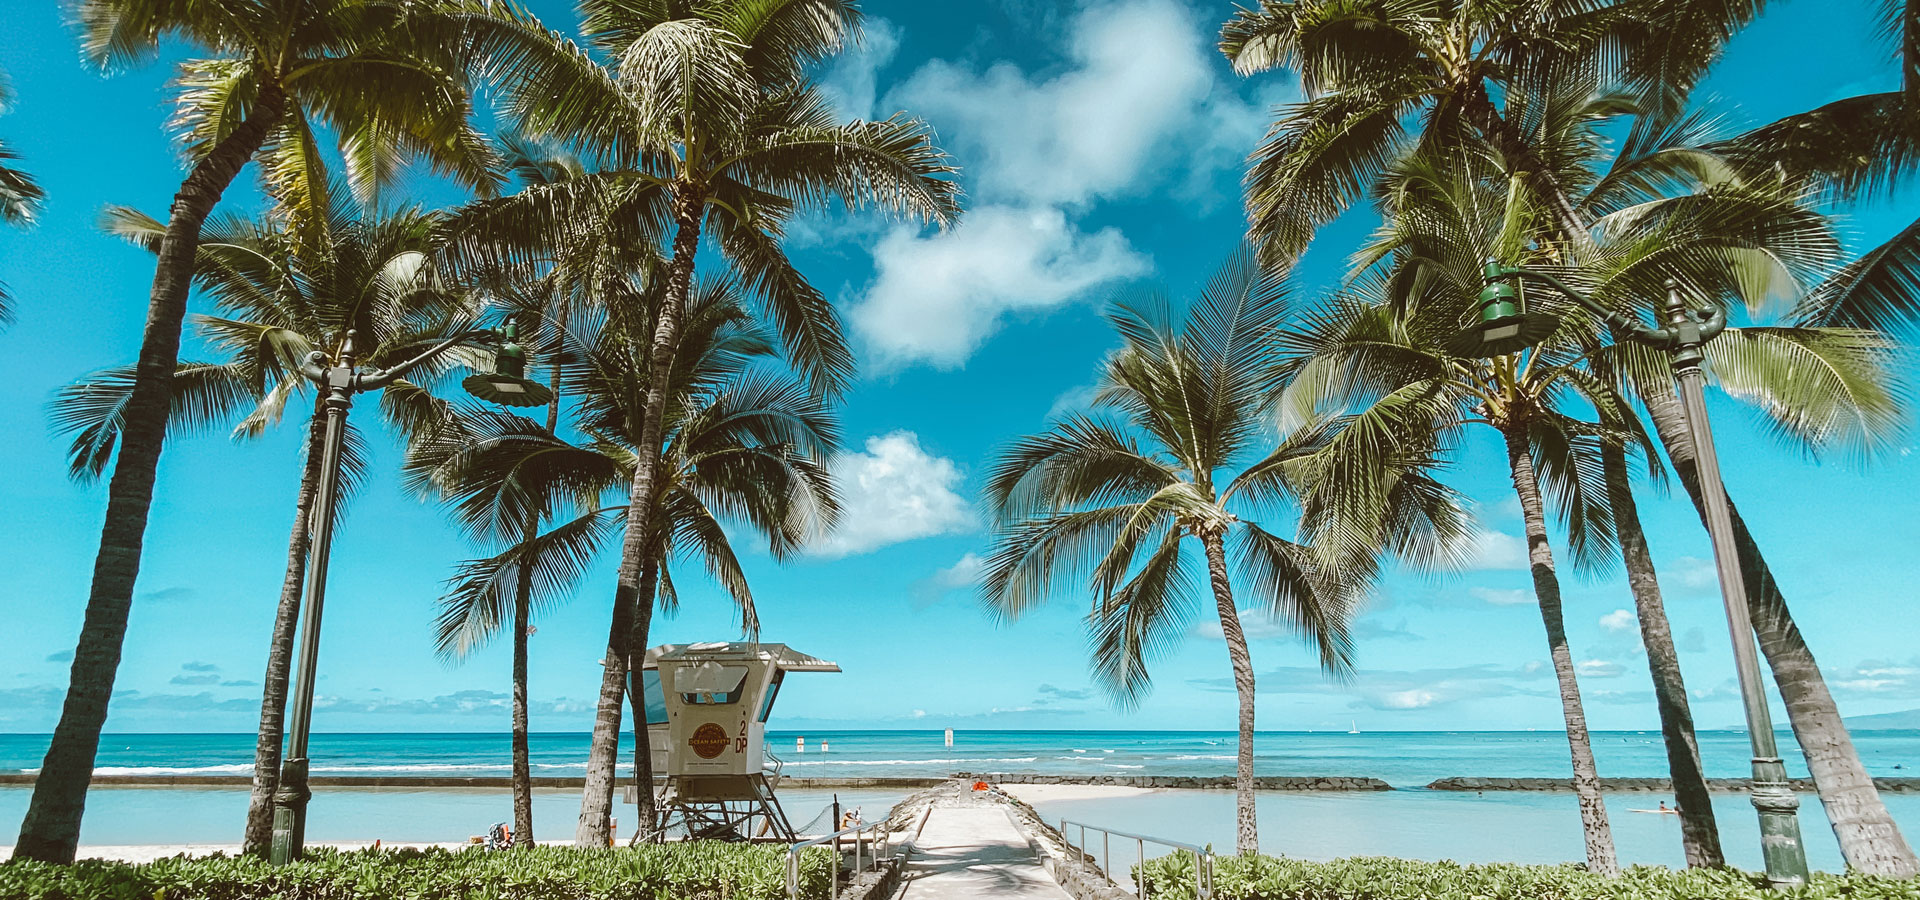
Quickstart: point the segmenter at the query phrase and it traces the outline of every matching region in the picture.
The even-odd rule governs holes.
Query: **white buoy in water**
[[[952,728],[945,729],[945,747],[952,747],[954,742],[954,736]]]
[[[829,752],[829,743],[824,738],[820,743],[820,752],[823,753]]]
[[[805,753],[805,739],[802,735],[801,737],[796,737],[796,753]]]

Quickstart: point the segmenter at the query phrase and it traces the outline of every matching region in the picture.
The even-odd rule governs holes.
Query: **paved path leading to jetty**
[[[976,898],[1032,898],[1036,900],[1070,900],[1069,895],[1054,881],[1003,806],[934,807],[916,842],[905,871],[904,884],[897,900],[972,900]]]

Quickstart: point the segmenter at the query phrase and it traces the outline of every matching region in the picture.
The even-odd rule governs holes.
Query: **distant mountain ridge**
[[[1843,722],[1850,730],[1891,730],[1920,729],[1920,708],[1901,711],[1868,715],[1843,717]]]

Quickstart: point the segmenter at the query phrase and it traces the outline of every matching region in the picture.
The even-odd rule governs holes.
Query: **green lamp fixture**
[[[510,322],[503,327],[501,343],[495,348],[495,358],[492,372],[471,375],[462,381],[463,389],[477,398],[505,406],[532,407],[545,405],[554,398],[550,388],[525,378],[526,350],[516,342],[517,330],[516,325]]]
[[[1543,341],[1559,328],[1560,317],[1544,313],[1522,312],[1517,290],[1507,279],[1515,274],[1493,262],[1488,262],[1485,271],[1486,284],[1480,295],[1480,321],[1474,326],[1457,333],[1447,341],[1447,349],[1456,356],[1472,358],[1496,357],[1514,353]]]

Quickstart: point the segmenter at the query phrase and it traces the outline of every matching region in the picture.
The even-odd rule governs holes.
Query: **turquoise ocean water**
[[[1547,862],[1580,858],[1579,817],[1571,794],[1458,794],[1420,789],[1444,776],[1566,776],[1569,766],[1564,735],[1556,732],[1416,732],[1363,734],[1278,732],[1256,738],[1257,771],[1264,775],[1348,775],[1381,777],[1397,789],[1382,793],[1263,794],[1259,806],[1263,848],[1310,858],[1379,854],[1478,861]],[[959,771],[1076,774],[1226,775],[1234,770],[1232,733],[1101,731],[958,731],[950,749],[939,731],[772,732],[768,742],[789,775],[804,777],[940,776]],[[511,815],[505,790],[333,790],[317,791],[310,830],[315,840],[459,840]],[[247,794],[233,789],[102,788],[90,796],[83,843],[236,842]],[[316,775],[507,775],[509,742],[505,734],[320,734],[312,739]],[[1232,795],[1226,791],[1169,792],[1036,803],[1045,815],[1231,848],[1233,835]],[[104,774],[248,774],[252,736],[116,734],[102,740],[98,771]],[[1628,862],[1679,864],[1681,859],[1675,818],[1632,812],[1656,804],[1655,795],[1619,795],[1609,799],[1616,842]],[[1664,750],[1655,732],[1599,732],[1594,737],[1598,765],[1605,776],[1661,776],[1665,770]],[[1920,775],[1920,730],[1856,733],[1863,760],[1875,776]],[[806,820],[834,797],[872,813],[886,809],[904,790],[788,790],[781,793],[793,819]],[[1719,795],[1716,810],[1730,857],[1738,864],[1758,866],[1754,818],[1742,795]],[[579,775],[584,769],[586,734],[539,734],[531,740],[537,775]],[[1700,734],[1705,769],[1714,777],[1746,775],[1747,741],[1739,731]],[[545,839],[569,836],[577,809],[577,793],[553,790],[536,798],[536,833]],[[1815,797],[1807,796],[1801,817],[1815,867],[1837,870],[1840,858]],[[0,735],[0,772],[32,771],[41,761],[46,735]],[[0,846],[10,842],[25,811],[29,789],[0,786]],[[1888,795],[1887,803],[1908,832],[1920,840],[1920,795]],[[1781,734],[1782,750],[1794,775],[1806,774],[1789,734]],[[795,738],[805,736],[806,753],[795,752]]]

